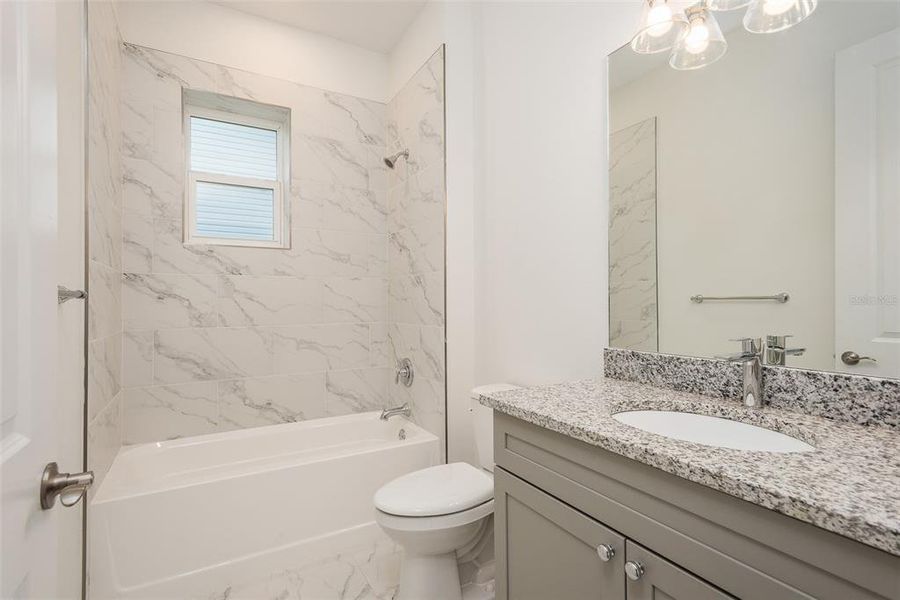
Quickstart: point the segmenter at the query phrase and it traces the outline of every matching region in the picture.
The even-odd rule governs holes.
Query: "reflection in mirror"
[[[716,14],[729,46],[726,57],[696,72],[669,69],[667,54],[641,55],[626,46],[611,55],[609,67],[610,144],[610,346],[704,357],[735,353],[740,349],[734,338],[776,336],[783,349],[770,354],[786,366],[900,378],[900,3],[892,1],[823,1],[811,18],[783,33],[756,36],[741,27],[742,10]]]

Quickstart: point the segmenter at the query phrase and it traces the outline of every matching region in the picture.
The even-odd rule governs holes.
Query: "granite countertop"
[[[776,408],[748,409],[735,400],[723,400],[614,379],[599,379],[493,393],[479,397],[481,403],[498,411],[657,468],[667,472],[900,556],[900,433],[887,427],[855,425]],[[674,410],[725,417],[779,431],[798,438],[816,447],[814,451],[799,453],[754,452],[706,446],[647,433],[614,420],[611,415],[618,412],[641,409]]]

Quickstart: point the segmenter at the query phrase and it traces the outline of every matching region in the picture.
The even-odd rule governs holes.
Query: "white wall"
[[[448,412],[450,460],[474,460],[469,391],[474,385],[500,381],[534,384],[598,375],[607,334],[606,248],[607,230],[607,149],[605,73],[606,54],[627,41],[636,16],[633,5],[620,3],[552,4],[477,3],[428,4],[391,54],[390,90],[397,90],[440,43],[446,43],[447,143],[447,263]]]
[[[287,26],[208,2],[183,1],[171,2],[137,0],[120,4],[120,25],[124,41],[193,58],[337,92],[382,102],[388,101],[388,60],[385,55],[345,43],[329,37]]]
[[[476,382],[507,381],[525,384],[540,384],[599,375],[602,368],[602,350],[607,341],[607,217],[608,213],[606,55],[629,40],[639,8],[636,3],[530,4],[486,4],[481,11],[482,69],[479,93],[479,194],[476,220],[477,260],[476,281]]]
[[[679,72],[663,66],[613,91],[611,120],[614,132],[650,117],[657,117],[659,351],[707,357],[738,350],[731,338],[794,333],[792,344],[808,348],[804,356],[790,358],[790,366],[833,369],[834,295],[834,52],[897,26],[897,6],[886,2],[849,3],[828,2],[806,23],[782,35],[758,36],[737,28],[726,33],[730,50],[720,62],[695,72]],[[783,291],[792,294],[788,304],[690,303],[690,295],[772,294]]]

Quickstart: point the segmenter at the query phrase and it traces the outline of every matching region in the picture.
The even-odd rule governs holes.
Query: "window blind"
[[[198,181],[195,202],[197,234],[202,237],[252,240],[274,240],[274,194],[272,189]]]
[[[194,172],[271,181],[277,181],[277,133],[273,130],[192,116],[190,120],[190,167]],[[211,238],[251,240],[275,240],[275,195],[272,187],[257,187],[219,182],[197,181],[195,193],[196,235]]]
[[[266,129],[191,116],[191,170],[202,172],[270,180],[277,179],[277,135],[275,131]]]

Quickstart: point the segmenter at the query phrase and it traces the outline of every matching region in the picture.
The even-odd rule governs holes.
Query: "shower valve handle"
[[[413,365],[409,358],[404,358],[399,361],[395,377],[395,383],[399,384],[401,383],[407,387],[411,387],[414,378]]]

